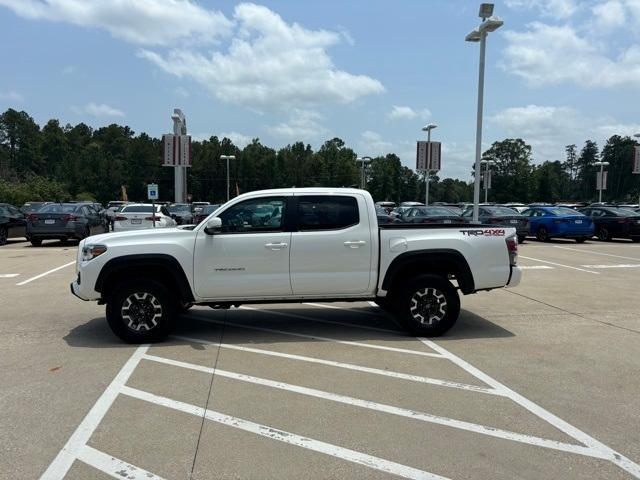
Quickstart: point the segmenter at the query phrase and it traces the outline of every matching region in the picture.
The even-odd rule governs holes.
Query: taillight
[[[69,214],[64,217],[63,216],[63,221],[67,222],[70,221],[76,221],[77,219],[77,217],[76,216],[72,214]]]
[[[501,223],[503,220],[500,218],[491,218],[490,221],[490,223]]]
[[[621,224],[630,223],[632,220],[629,218],[622,218],[617,220],[617,223]]]
[[[554,219],[553,222],[554,224],[558,224],[562,223],[562,220],[558,219]]]
[[[27,215],[27,220],[33,222],[38,221],[38,216],[32,213]]]
[[[113,219],[116,221],[122,221],[127,220],[127,217],[121,216],[117,216]]]
[[[145,220],[150,221],[158,221],[162,218],[161,217],[153,216],[149,217],[146,217]]]
[[[518,242],[516,236],[512,236],[505,239],[509,255],[510,263],[511,266],[516,266],[518,258]]]

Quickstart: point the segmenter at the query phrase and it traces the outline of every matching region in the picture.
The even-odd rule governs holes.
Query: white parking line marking
[[[277,311],[265,309],[260,309],[247,306],[242,306],[238,309],[244,310],[257,311],[255,312],[268,313],[274,315],[278,315],[286,317],[306,320],[316,322],[349,327],[362,328],[369,330],[382,332],[392,334],[406,336],[404,332],[400,330],[395,330],[377,327],[367,326],[346,322],[333,321],[321,319]]]
[[[623,259],[634,260],[640,261],[640,258],[635,257],[631,257],[616,255],[607,253],[597,252],[590,250],[584,250],[568,247],[554,246],[554,248],[558,248],[560,249],[574,251],[587,254],[593,254],[597,255],[614,257]]]
[[[186,413],[206,418],[212,421],[285,443],[325,454],[387,473],[411,479],[432,480],[447,480],[445,477],[373,456],[278,429],[221,413],[150,393],[124,386],[121,390],[123,394],[145,401]]]
[[[529,266],[523,265],[519,265],[521,269],[530,270],[551,270],[555,269],[555,267],[544,265],[533,265]]]
[[[102,420],[123,387],[138,364],[143,355],[147,352],[149,345],[143,345],[138,347],[97,401],[71,436],[65,445],[40,478],[42,480],[58,480],[64,478],[76,458]]]
[[[501,393],[505,396],[568,435],[594,450],[594,456],[606,459],[640,479],[640,466],[629,459],[548,411],[509,388],[437,344],[425,338],[420,338],[421,341],[431,348],[445,356],[454,363],[469,373]]]
[[[55,268],[43,273],[30,278],[26,280],[16,284],[17,286],[21,286],[29,283],[45,276],[52,273],[62,269],[76,263],[76,261],[75,260]]]
[[[0,278],[13,278],[19,276],[20,274],[15,273],[13,274],[0,274]]]
[[[83,462],[109,475],[114,478],[132,480],[163,480],[163,478],[109,455],[86,445],[79,451],[77,458]]]
[[[365,343],[359,342],[342,340],[314,335],[304,334],[268,328],[249,325],[227,321],[221,321],[199,316],[199,315],[188,314],[182,316],[206,322],[221,325],[223,324],[241,328],[274,333],[312,339],[359,347],[382,350],[400,353],[416,355],[437,358],[443,358],[440,354],[420,351]]]
[[[587,268],[600,269],[621,268],[640,268],[640,264],[604,264],[600,265],[581,265]]]
[[[262,349],[257,349],[253,348],[221,343],[221,344],[199,339],[175,335],[173,338],[180,339],[190,343],[196,343],[208,345],[215,345],[224,348],[240,351],[259,354],[324,365],[394,378],[426,384],[458,389],[475,392],[501,396],[502,394],[496,390],[483,387],[455,382],[392,371],[333,361],[297,355]]]
[[[269,387],[331,401],[426,422],[441,425],[516,442],[593,457],[595,453],[591,448],[519,433],[434,415],[347,396],[310,388],[238,373],[216,369],[214,375]],[[213,374],[215,369],[209,367],[174,360],[147,354],[143,358],[156,362],[206,373]]]
[[[599,272],[596,272],[576,267],[566,265],[553,262],[525,256],[521,255],[518,257],[522,258],[552,265],[566,268],[584,272],[594,274],[599,274]]]

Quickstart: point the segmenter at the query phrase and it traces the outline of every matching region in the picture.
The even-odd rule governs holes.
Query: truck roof
[[[314,193],[319,194],[369,194],[369,191],[354,188],[328,187],[309,187],[301,188],[291,187],[293,188],[270,189],[247,192],[240,195],[237,198],[248,196],[268,194]]]

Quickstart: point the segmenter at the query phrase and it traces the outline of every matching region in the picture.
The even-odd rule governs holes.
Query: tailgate
[[[512,227],[482,225],[454,226],[425,226],[421,228],[408,228],[399,224],[400,228],[388,227],[380,227],[380,258],[378,288],[382,288],[384,277],[394,262],[410,257],[418,258],[420,254],[428,254],[435,258],[452,254],[460,254],[468,265],[472,275],[475,290],[499,288],[507,284],[511,271],[509,256],[506,241],[508,237],[516,235],[516,229]]]

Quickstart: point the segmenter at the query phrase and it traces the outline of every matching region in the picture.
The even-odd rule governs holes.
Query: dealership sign
[[[416,170],[421,171],[433,171],[438,172],[441,168],[441,143],[437,142],[417,141]]]
[[[178,167],[176,166],[190,167],[192,163],[191,152],[191,136],[189,135],[164,134],[162,139],[163,145],[163,166]]]

